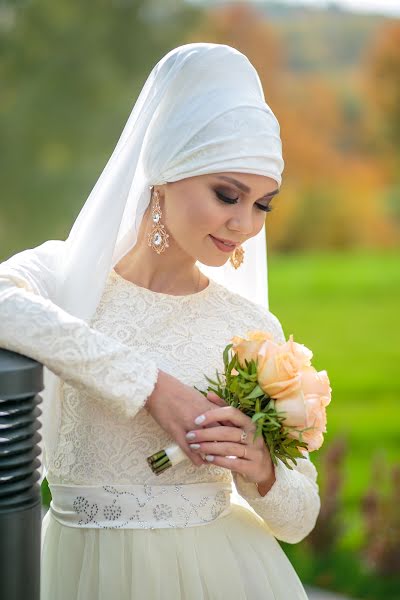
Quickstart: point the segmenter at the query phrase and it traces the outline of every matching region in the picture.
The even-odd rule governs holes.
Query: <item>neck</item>
[[[178,295],[196,293],[207,286],[208,280],[195,265],[195,259],[185,254],[170,237],[169,246],[163,253],[159,254],[147,245],[147,235],[150,231],[145,214],[142,220],[136,244],[115,266],[116,272],[126,279],[140,286],[159,293],[168,293],[173,292]]]

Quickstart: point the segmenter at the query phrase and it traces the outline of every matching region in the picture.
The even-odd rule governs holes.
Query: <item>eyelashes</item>
[[[271,206],[267,206],[256,204],[256,206],[260,209],[265,212],[269,212],[273,210],[273,207]]]
[[[238,200],[238,198],[229,198],[220,192],[216,190],[215,193],[218,198],[225,203],[232,204],[236,204]],[[257,207],[264,212],[269,212],[273,210],[273,207],[259,204],[255,203]]]

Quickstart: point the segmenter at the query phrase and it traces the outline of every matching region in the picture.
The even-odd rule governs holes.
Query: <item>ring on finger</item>
[[[244,459],[246,459],[246,453],[247,449],[245,445],[244,447],[244,453],[242,457]]]
[[[242,430],[241,431],[240,442],[243,443],[247,439],[248,435],[248,434],[244,429]]]

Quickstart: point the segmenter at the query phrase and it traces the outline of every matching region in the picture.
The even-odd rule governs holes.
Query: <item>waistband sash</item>
[[[74,527],[112,529],[144,529],[177,528],[204,525],[231,512],[230,496],[232,491],[231,483],[218,482],[209,483],[164,485],[152,485],[146,484],[89,486],[57,484],[48,484],[53,498],[49,507],[53,517],[63,525]]]

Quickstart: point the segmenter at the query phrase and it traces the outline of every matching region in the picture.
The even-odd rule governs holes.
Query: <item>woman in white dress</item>
[[[222,351],[234,335],[243,335],[250,329],[269,331],[280,341],[285,341],[280,321],[268,309],[264,221],[271,199],[279,189],[283,167],[278,122],[265,100],[257,72],[245,56],[228,45],[190,44],[175,49],[160,60],[149,75],[113,153],[65,241],[52,240],[14,255],[0,265],[0,346],[33,357],[45,366],[43,417],[43,461],[53,500],[43,522],[41,600],[206,600],[298,600],[307,598],[300,580],[276,539],[296,544],[313,529],[320,509],[316,469],[307,455],[290,471],[280,463],[275,468],[262,441],[253,442],[251,420],[234,408],[224,407],[211,394],[207,399],[194,388],[205,389],[216,369],[222,370]],[[150,470],[145,457],[176,442],[188,458],[157,476]],[[233,482],[249,508],[230,502]],[[205,414],[202,424],[194,420]]]

